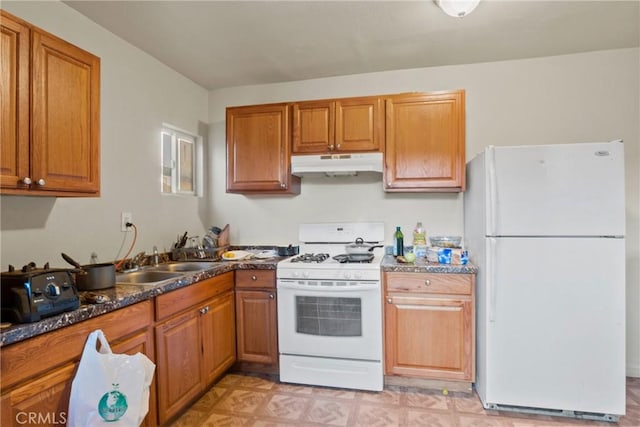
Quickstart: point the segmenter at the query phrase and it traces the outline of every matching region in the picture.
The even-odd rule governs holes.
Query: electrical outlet
[[[121,215],[121,232],[127,232],[129,228],[126,224],[129,223],[133,223],[132,218],[132,213],[128,212],[122,212]]]

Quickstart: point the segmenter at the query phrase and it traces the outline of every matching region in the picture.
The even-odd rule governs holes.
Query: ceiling
[[[273,83],[381,71],[559,55],[597,50],[636,47],[640,45],[640,1],[569,1],[485,0],[465,18],[453,18],[444,14],[432,0],[408,1],[93,1],[63,1],[68,5],[118,36],[145,51],[165,64],[207,89]]]

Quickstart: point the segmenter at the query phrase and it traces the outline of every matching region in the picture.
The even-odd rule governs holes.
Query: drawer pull
[[[387,303],[391,304],[393,301],[391,297],[388,297],[387,299]]]
[[[429,286],[431,285],[431,281],[428,279],[427,278],[424,282],[425,286]]]
[[[270,299],[274,299],[275,297],[276,296],[272,293],[270,293],[269,296]]]
[[[256,275],[252,275],[251,278],[253,281],[257,281],[257,277]]]

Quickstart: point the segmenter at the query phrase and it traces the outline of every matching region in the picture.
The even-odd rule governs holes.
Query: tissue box
[[[427,261],[430,262],[444,264],[450,264],[463,265],[468,263],[468,253],[466,250],[459,248],[450,248],[432,247],[428,247],[427,250]]]

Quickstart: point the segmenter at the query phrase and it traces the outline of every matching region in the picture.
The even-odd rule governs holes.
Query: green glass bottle
[[[396,229],[394,236],[394,248],[393,250],[394,256],[403,256],[404,254],[404,237],[402,232],[400,226],[397,226]]]

